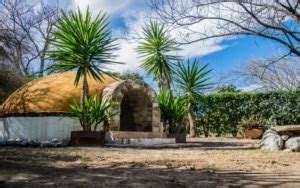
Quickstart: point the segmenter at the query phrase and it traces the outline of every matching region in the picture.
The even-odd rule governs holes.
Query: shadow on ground
[[[120,162],[116,161],[100,165],[89,165],[75,162],[82,158],[78,155],[71,156],[60,152],[56,153],[49,149],[34,149],[30,152],[25,152],[26,148],[0,148],[0,187],[41,187],[39,186],[60,187],[208,187],[225,186],[225,187],[250,185],[258,187],[263,187],[276,186],[281,187],[285,186],[290,187],[300,187],[300,175],[268,173],[258,173],[241,171],[221,170],[210,168],[197,168],[188,166],[179,168],[166,165],[161,165],[155,168],[149,164],[134,161],[128,162]],[[52,166],[58,162],[69,162],[68,166]],[[49,153],[43,151],[52,151]]]
[[[116,145],[108,145],[107,147],[123,148],[142,149],[160,149],[158,150],[165,149],[177,149],[182,148],[180,149],[189,148],[193,148],[201,150],[251,150],[258,149],[259,147],[259,140],[252,140],[248,142],[234,142],[225,140],[219,141],[210,141],[204,140],[206,141],[200,140],[202,141],[189,141],[186,143],[169,144],[161,145],[146,146],[142,146]]]
[[[88,187],[92,186],[101,187],[129,187],[133,186],[144,187],[204,187],[227,186],[243,186],[247,185],[258,186],[276,186],[280,187],[285,186],[293,186],[300,185],[300,181],[299,176],[295,176],[272,173],[253,173],[229,171],[223,171],[211,169],[175,169],[157,168],[153,169],[145,167],[144,164],[136,163],[132,163],[126,168],[122,167],[90,168],[86,166],[74,166],[70,168],[56,168],[44,166],[40,166],[37,168],[32,168],[32,166],[25,165],[21,167],[13,165],[5,165],[1,164],[2,168],[0,171],[1,175],[5,171],[5,177],[0,184],[1,187],[9,186],[26,186],[30,187],[49,186],[78,187],[83,186]]]

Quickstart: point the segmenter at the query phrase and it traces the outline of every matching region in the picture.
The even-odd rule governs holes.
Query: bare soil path
[[[279,187],[300,187],[300,153],[274,152],[263,151],[258,149],[259,145],[258,141],[250,140],[241,140],[225,138],[200,138],[198,139],[190,139],[188,144],[180,144],[167,147],[141,148],[115,148],[107,147],[101,148],[93,147],[75,148],[77,147],[57,148],[37,148],[15,147],[0,147],[0,187],[38,187],[42,186],[51,187],[214,187],[218,186],[225,187],[237,186],[266,187],[272,186]]]

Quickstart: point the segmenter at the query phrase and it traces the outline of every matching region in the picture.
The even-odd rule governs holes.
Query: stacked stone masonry
[[[127,80],[125,81],[120,81],[112,84],[104,89],[103,92],[104,97],[111,102],[112,106],[112,112],[114,115],[110,121],[110,130],[115,131],[123,130],[124,131],[140,131],[159,132],[163,131],[160,125],[160,111],[158,103],[156,99],[155,93],[150,86],[145,83],[141,81],[133,80]]]

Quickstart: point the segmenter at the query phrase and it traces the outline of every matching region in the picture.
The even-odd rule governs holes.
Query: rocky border
[[[9,139],[5,141],[1,141],[0,139],[0,146],[20,146],[29,147],[27,146],[34,147],[65,147],[69,145],[69,139],[62,139],[54,138],[50,140],[33,140],[21,139],[17,138],[19,139]]]
[[[152,103],[152,132],[163,132],[160,121],[160,110],[159,105],[156,98],[156,95],[153,89],[146,83],[142,81],[138,80],[123,80],[114,83],[108,86],[103,90],[103,94],[104,98],[111,102],[112,108],[112,113],[115,114],[110,120],[109,125],[110,123],[110,130],[114,131],[118,131],[120,128],[120,121],[121,103],[123,98],[127,91],[131,90],[132,89],[137,89],[141,92],[142,92],[147,96],[148,96],[150,100]]]
[[[282,150],[300,152],[300,125],[289,125],[285,126],[278,126],[271,128],[264,133],[262,137],[261,144],[261,148],[265,150],[275,151]]]

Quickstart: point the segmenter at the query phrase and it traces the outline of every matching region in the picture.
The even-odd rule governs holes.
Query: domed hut
[[[33,80],[17,90],[0,106],[0,139],[5,140],[15,139],[36,140],[48,140],[56,138],[61,139],[70,139],[71,132],[75,130],[82,130],[79,121],[75,118],[70,116],[69,107],[72,102],[80,100],[81,92],[81,84],[74,86],[75,72],[64,72],[66,73],[55,74],[44,77],[37,80]],[[154,132],[159,133],[163,131],[160,125],[160,112],[155,93],[151,87],[143,81],[129,80],[119,80],[105,74],[102,82],[88,78],[90,94],[91,96],[102,93],[107,100],[109,100],[112,105],[113,116],[110,121],[110,130],[115,131],[133,131]]]

